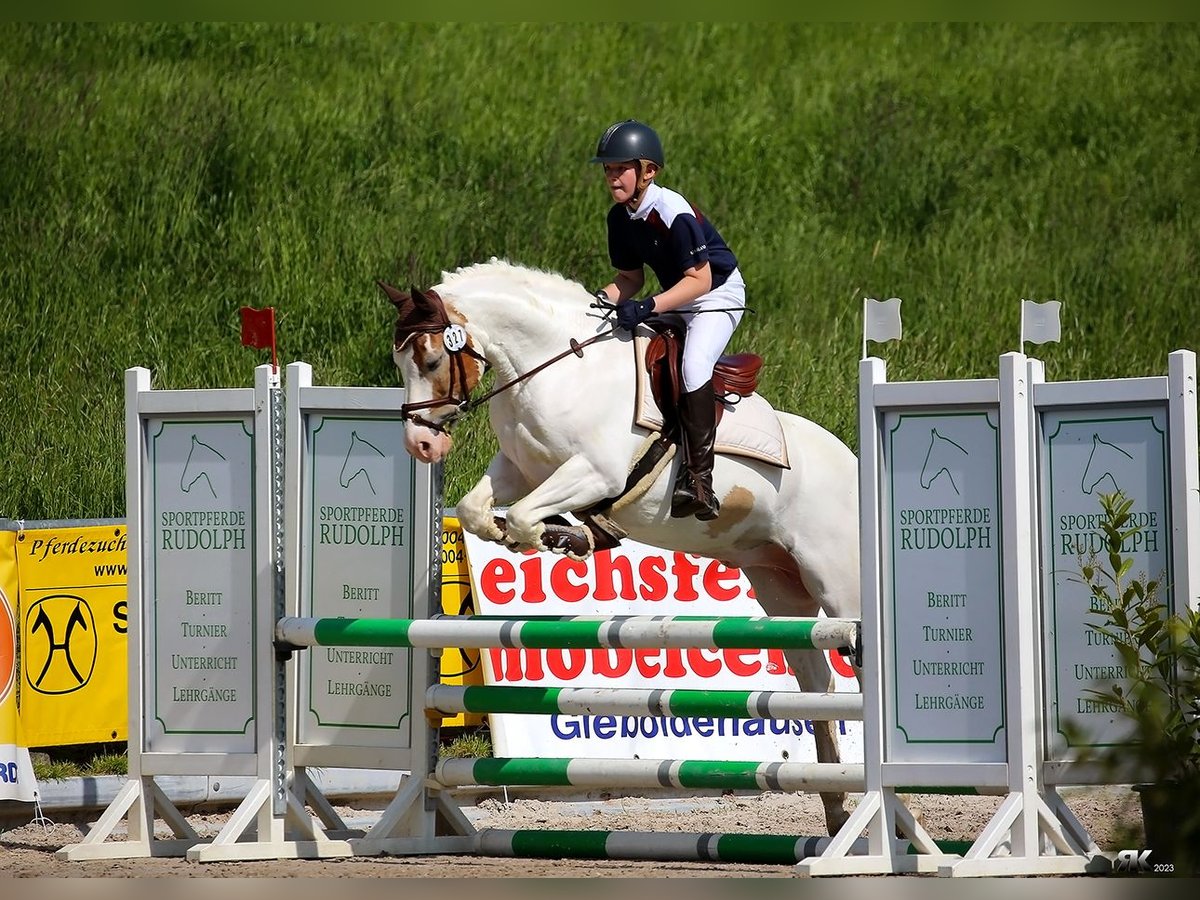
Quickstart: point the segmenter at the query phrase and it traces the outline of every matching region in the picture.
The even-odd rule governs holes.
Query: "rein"
[[[450,382],[450,396],[412,403],[401,404],[401,417],[438,432],[448,433],[450,425],[460,417],[480,406],[495,396],[530,378],[555,363],[571,355],[582,358],[584,348],[603,338],[609,337],[616,329],[615,325],[609,331],[598,334],[581,342],[571,337],[569,348],[522,374],[476,398],[470,398],[466,378],[465,364],[461,358],[464,353],[483,363],[485,370],[490,367],[487,359],[466,345],[464,333],[458,346],[453,348],[450,341],[444,341],[451,358],[453,367]],[[455,410],[439,423],[413,413],[416,409],[426,409],[453,403]],[[453,329],[463,330],[459,325],[444,326],[437,324],[420,330],[428,332],[442,331],[447,334]],[[463,388],[461,398],[454,395],[455,374]]]
[[[440,331],[444,334],[443,343],[452,360],[449,396],[411,403],[401,404],[401,418],[441,433],[449,433],[450,426],[460,417],[470,412],[497,395],[530,378],[555,363],[572,354],[582,359],[584,348],[613,334],[620,326],[615,324],[608,330],[582,341],[571,338],[569,348],[522,374],[476,398],[470,399],[463,353],[481,362],[485,370],[491,367],[486,358],[467,345],[465,329],[460,325],[450,322],[442,306],[441,320],[412,328],[411,333],[434,333]],[[453,405],[456,409],[440,422],[435,422],[416,414],[416,410],[427,409],[448,404]],[[589,305],[593,308],[606,310],[605,319],[616,307],[616,303],[597,301]],[[745,308],[688,311],[686,315],[704,312],[738,312]],[[462,386],[461,396],[454,396],[455,377]],[[440,302],[440,298],[431,291],[428,295]]]

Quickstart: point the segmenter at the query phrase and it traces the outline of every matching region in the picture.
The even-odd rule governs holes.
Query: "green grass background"
[[[280,362],[307,361],[318,384],[397,385],[390,349],[392,310],[373,285],[376,278],[427,287],[445,271],[495,255],[597,285],[609,276],[603,226],[608,196],[589,156],[607,124],[632,115],[654,124],[667,148],[662,183],[683,192],[709,214],[740,257],[752,309],[730,346],[766,356],[761,391],[772,403],[823,423],[854,447],[862,296],[903,298],[905,340],[872,348],[888,360],[890,380],[994,377],[1000,354],[1018,348],[1020,299],[1063,301],[1063,341],[1027,349],[1045,360],[1050,381],[1163,374],[1168,352],[1197,345],[1197,149],[1200,138],[1200,25],[1176,24],[362,24],[4,24],[0,36],[0,516],[26,519],[124,517],[123,369],[146,365],[159,388],[247,387],[267,354],[240,346],[239,306],[276,307]],[[458,448],[446,469],[449,504],[471,486],[495,448],[482,412],[458,429]]]

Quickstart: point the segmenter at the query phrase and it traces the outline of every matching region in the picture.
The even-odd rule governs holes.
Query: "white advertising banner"
[[[615,550],[598,552],[584,562],[545,552],[518,554],[466,533],[466,545],[477,614],[517,619],[551,616],[764,616],[743,573],[708,558],[653,548],[627,539]],[[706,717],[490,714],[493,753],[499,757],[623,758],[816,762],[812,723],[805,720],[754,720]],[[781,649],[587,649],[490,649],[482,651],[485,684],[541,687],[745,690],[799,691]],[[862,722],[836,722],[843,762],[862,763]],[[837,691],[859,692],[849,664],[835,652],[829,653]]]

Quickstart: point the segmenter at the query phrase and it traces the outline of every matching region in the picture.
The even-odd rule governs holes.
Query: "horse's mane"
[[[476,292],[524,296],[541,313],[549,315],[566,311],[586,310],[593,297],[580,283],[557,273],[518,265],[493,257],[487,261],[461,267],[452,272],[442,272],[442,286],[452,296],[467,296]]]

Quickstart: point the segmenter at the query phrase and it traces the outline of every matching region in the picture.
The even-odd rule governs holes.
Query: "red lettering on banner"
[[[578,583],[570,581],[569,576],[573,574],[585,579],[588,573],[588,565],[584,562],[563,558],[555,563],[551,568],[550,577],[550,590],[556,598],[564,602],[578,602],[587,598],[589,592],[586,580]]]
[[[512,564],[507,560],[500,557],[487,561],[479,575],[480,586],[484,595],[489,601],[501,606],[513,600],[516,595],[516,591],[503,588],[515,581],[515,571]]]
[[[630,670],[633,660],[633,651],[626,648],[611,649],[605,648],[593,650],[593,670],[595,674],[603,677],[616,678],[625,676]]]
[[[693,672],[702,677],[713,678],[722,670],[722,664],[719,656],[715,659],[710,659],[704,655],[704,648],[689,648],[687,652],[687,658]]]
[[[592,598],[597,601],[614,601],[618,596],[615,576],[619,572],[621,581],[620,598],[624,600],[634,600],[638,597],[635,589],[631,558],[624,556],[614,557],[610,551],[602,551],[593,555],[595,570],[595,587]]]
[[[540,681],[545,677],[542,667],[543,654],[541,650],[529,649],[488,648],[496,682]]]
[[[666,664],[663,671],[664,676],[668,678],[679,678],[683,677],[687,674],[687,670],[683,663],[682,657],[684,652],[679,648],[669,648],[665,650],[666,656]]]
[[[639,575],[642,581],[641,598],[647,601],[660,601],[666,598],[668,593],[668,583],[665,577],[666,565],[666,559],[661,556],[647,556],[642,559],[639,565]]]
[[[529,558],[523,561],[519,566],[524,577],[524,588],[521,595],[522,603],[541,603],[545,601],[547,596],[543,587],[541,558],[536,555],[536,551],[527,551]]]
[[[724,651],[726,664],[731,674],[744,677],[757,674],[761,670],[762,666],[758,658],[762,651],[755,649],[737,649],[731,648]],[[752,662],[743,662],[742,657],[748,654],[752,656]]]
[[[839,653],[835,650],[828,650],[827,652],[831,666],[835,672],[847,678],[855,678],[854,670],[847,660]]]
[[[577,678],[583,671],[587,660],[583,653],[575,653],[568,649],[547,649],[545,653],[546,668],[553,677],[563,680],[569,680]]]
[[[484,599],[501,606],[519,599],[522,603],[541,604],[553,599],[568,603],[578,603],[589,599],[601,603],[627,601],[693,603],[703,598],[722,603],[735,601],[743,596],[754,601],[755,594],[738,569],[719,561],[677,552],[634,557],[602,551],[583,561],[549,557],[530,550],[515,561],[509,555],[498,555],[480,562],[479,587]]]
[[[765,671],[774,674],[792,674],[781,651],[761,649],[665,648],[536,649],[488,648],[495,683],[535,683],[550,678],[564,683],[589,677],[618,680],[631,675],[651,679],[681,679],[691,675],[706,679],[718,677],[723,671],[739,676],[755,675],[764,670],[763,659],[767,659]]]
[[[653,678],[661,672],[661,666],[654,662],[663,650],[657,648],[636,648],[634,652],[635,665],[639,674],[647,678]]]
[[[741,574],[740,570],[728,567],[719,562],[715,561],[704,570],[703,582],[705,591],[715,601],[728,601],[736,599],[740,593],[740,586],[738,582]]]
[[[698,566],[681,553],[676,552],[674,556],[672,571],[678,582],[674,599],[681,602],[697,601],[698,595],[693,580],[695,576],[700,571]]]

